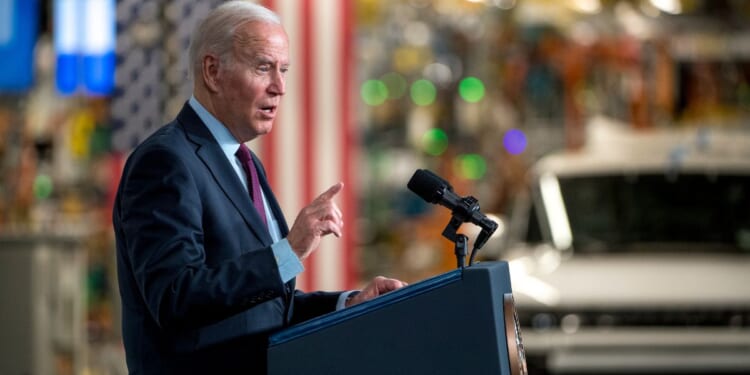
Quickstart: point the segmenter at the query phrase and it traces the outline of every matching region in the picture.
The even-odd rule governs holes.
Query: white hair
[[[281,25],[280,17],[272,11],[260,5],[248,1],[234,0],[222,4],[210,12],[206,18],[199,23],[192,35],[189,51],[188,76],[193,79],[195,73],[201,69],[203,56],[208,53],[217,54],[222,62],[231,62],[235,31],[241,26],[249,22],[258,21]]]

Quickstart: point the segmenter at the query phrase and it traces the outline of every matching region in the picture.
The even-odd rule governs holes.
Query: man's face
[[[219,91],[217,95],[216,107],[217,117],[240,142],[245,142],[271,131],[281,98],[285,91],[285,74],[289,67],[288,38],[281,25],[264,22],[251,22],[242,26],[237,32],[232,59],[228,66],[224,61],[218,75]]]

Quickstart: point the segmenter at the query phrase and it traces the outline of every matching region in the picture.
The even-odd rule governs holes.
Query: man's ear
[[[220,60],[218,57],[212,54],[207,54],[203,56],[201,67],[201,74],[205,85],[209,92],[218,92],[219,88],[219,82]]]

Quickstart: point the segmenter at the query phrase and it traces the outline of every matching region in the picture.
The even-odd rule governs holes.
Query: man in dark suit
[[[290,229],[266,180],[262,164],[243,144],[270,131],[285,87],[284,74],[289,66],[287,36],[276,15],[263,7],[244,1],[230,1],[215,9],[195,30],[190,50],[190,70],[194,79],[194,93],[175,119],[144,141],[131,154],[124,169],[113,212],[116,241],[118,274],[122,305],[123,333],[128,369],[133,374],[208,373],[265,373],[266,339],[271,331],[375,297],[405,285],[399,280],[377,277],[360,292],[326,292],[304,293],[295,290],[295,278],[303,269],[300,261],[316,249],[322,237],[331,234],[340,237],[343,220],[334,198],[344,185],[337,183],[301,210]]]

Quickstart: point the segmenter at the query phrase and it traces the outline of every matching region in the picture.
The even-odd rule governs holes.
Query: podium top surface
[[[383,308],[399,302],[458,281],[462,278],[462,271],[457,269],[418,282],[348,308],[329,313],[273,334],[269,339],[269,347],[275,346],[312,333],[322,329],[357,317],[375,310]]]

